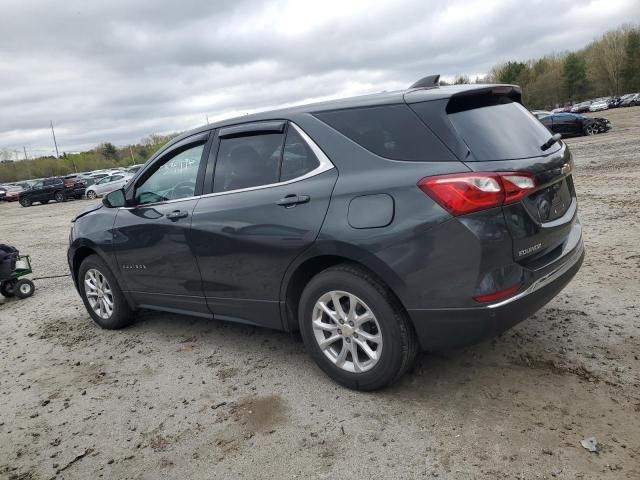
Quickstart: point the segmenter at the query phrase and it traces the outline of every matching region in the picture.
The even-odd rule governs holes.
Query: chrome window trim
[[[336,167],[315,142],[297,125],[293,122],[289,122],[290,126],[293,127],[310,148],[320,163],[315,169],[299,177],[286,181],[252,187],[221,192],[214,192],[197,196],[188,197],[134,206],[135,207],[118,207],[121,209],[131,210],[132,209],[149,207],[196,199],[213,197],[244,192],[264,189],[287,185],[313,177],[335,168]]]

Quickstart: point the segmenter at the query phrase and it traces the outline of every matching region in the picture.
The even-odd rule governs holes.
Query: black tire
[[[57,191],[54,195],[54,200],[58,203],[66,202],[66,197],[65,193],[61,191]]]
[[[107,329],[119,329],[131,325],[135,319],[135,311],[131,309],[118,284],[116,279],[104,261],[98,255],[91,255],[84,259],[78,271],[78,283],[80,295],[87,310],[93,320],[101,327]],[[112,291],[113,306],[113,310],[109,318],[104,318],[98,315],[93,309],[88,299],[86,290],[85,279],[86,272],[92,269],[96,270],[105,277]]]
[[[393,293],[380,281],[365,270],[356,265],[346,263],[329,268],[316,275],[306,286],[300,299],[298,316],[301,333],[307,350],[316,363],[325,373],[339,384],[352,389],[366,391],[376,390],[389,385],[400,378],[413,364],[418,352],[416,335],[405,311]],[[366,303],[378,321],[383,341],[381,354],[375,365],[368,370],[358,373],[349,372],[339,367],[323,353],[314,334],[311,320],[316,301],[326,293],[337,290],[347,292],[354,295]]]
[[[10,281],[5,281],[0,284],[0,294],[7,298],[10,298],[15,296],[15,286],[13,282],[14,281],[8,280]]]
[[[585,136],[590,136],[595,134],[596,132],[597,134],[597,128],[595,125],[591,124],[585,126],[583,132]]]
[[[22,197],[19,201],[22,207],[29,207],[32,205],[32,201],[31,198],[27,197],[23,198]]]
[[[35,285],[31,280],[27,279],[19,279],[15,286],[15,294],[18,298],[23,299],[32,296],[35,290]]]

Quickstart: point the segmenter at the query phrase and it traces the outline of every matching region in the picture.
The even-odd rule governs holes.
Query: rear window
[[[519,103],[506,96],[486,95],[452,97],[447,107],[448,118],[458,133],[463,139],[478,161],[503,160],[525,158],[549,154],[560,149],[558,142],[548,150],[543,152],[540,147],[552,136],[549,131]]]
[[[452,154],[442,143],[425,125],[407,105],[386,105],[384,106],[348,109],[317,113],[315,116],[364,148],[377,155],[390,159],[408,161],[448,161],[455,160]]]

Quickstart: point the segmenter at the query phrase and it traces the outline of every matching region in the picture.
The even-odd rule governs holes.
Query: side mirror
[[[108,208],[116,208],[125,206],[125,196],[124,189],[120,189],[111,192],[104,197],[102,201],[103,205]]]

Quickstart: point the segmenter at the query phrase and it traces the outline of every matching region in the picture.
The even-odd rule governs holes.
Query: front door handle
[[[300,204],[306,203],[310,201],[310,197],[307,195],[298,195],[292,194],[286,196],[278,201],[276,205],[283,206],[289,208],[294,206]]]
[[[182,218],[186,218],[188,216],[188,212],[184,211],[176,210],[166,214],[166,218],[171,219],[169,220],[175,221]]]

